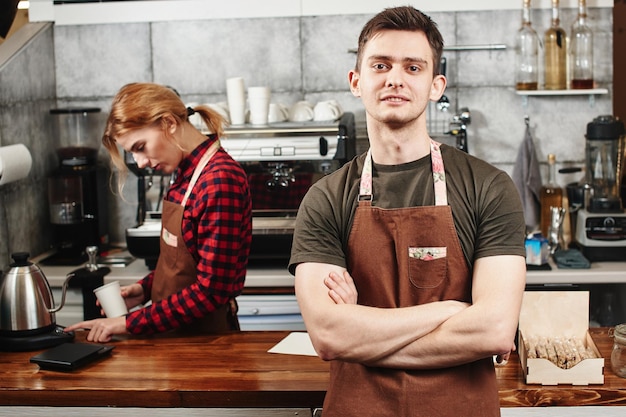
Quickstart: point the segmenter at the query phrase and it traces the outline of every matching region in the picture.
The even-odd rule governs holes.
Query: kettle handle
[[[62,287],[62,296],[60,305],[58,307],[54,306],[53,305],[54,308],[48,310],[49,313],[55,313],[57,312],[64,306],[66,298],[66,293],[69,282],[75,275],[76,274],[72,272],[67,275]]]

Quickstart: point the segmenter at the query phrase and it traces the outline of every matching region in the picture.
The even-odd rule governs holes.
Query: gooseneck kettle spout
[[[62,286],[62,292],[60,305],[57,307],[53,306],[49,309],[49,313],[55,313],[59,311],[64,305],[65,304],[67,288],[71,279],[76,275],[73,273],[69,273],[66,277],[66,278]]]

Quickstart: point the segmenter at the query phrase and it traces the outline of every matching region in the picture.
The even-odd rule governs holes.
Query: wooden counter
[[[214,408],[258,407],[269,408],[310,408],[321,407],[328,382],[328,364],[316,357],[272,354],[266,352],[289,332],[243,332],[236,334],[216,336],[175,337],[162,335],[146,338],[123,337],[115,340],[112,356],[74,372],[66,373],[40,370],[37,365],[29,363],[29,358],[38,352],[0,353],[0,406],[28,405],[33,406],[199,407]],[[605,383],[601,385],[575,387],[569,386],[545,387],[525,384],[518,357],[514,355],[506,366],[496,368],[500,389],[501,406],[506,407],[604,405],[626,405],[626,380],[615,376],[609,367],[612,342],[605,329],[591,329],[592,336],[605,359]],[[81,332],[76,336],[79,342],[85,334]]]

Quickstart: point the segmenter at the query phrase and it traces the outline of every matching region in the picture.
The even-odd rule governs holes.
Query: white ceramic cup
[[[314,117],[314,111],[313,107],[309,102],[305,101],[297,101],[289,110],[289,120],[295,122],[311,121]]]
[[[251,125],[257,125],[264,126],[268,124],[269,109],[271,94],[270,88],[265,86],[248,87],[248,101],[250,113],[249,118]]]
[[[268,122],[271,123],[283,122],[287,120],[289,116],[288,109],[283,105],[279,103],[270,103],[269,108],[268,118]]]
[[[333,121],[338,119],[342,115],[342,111],[337,101],[335,100],[329,100],[325,101],[321,101],[316,104],[314,108],[314,121]]]
[[[122,316],[128,313],[128,310],[124,299],[121,295],[120,285],[119,281],[113,281],[93,290],[101,306],[105,313],[106,317],[117,317]]]
[[[229,108],[230,121],[232,125],[245,125],[246,107],[245,88],[244,79],[241,77],[234,77],[226,80],[228,109]]]

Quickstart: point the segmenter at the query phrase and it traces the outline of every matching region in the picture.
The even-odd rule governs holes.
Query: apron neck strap
[[[430,144],[431,163],[432,167],[436,206],[443,206],[448,205],[446,184],[445,179],[445,171],[439,143],[431,139]],[[372,185],[372,166],[371,147],[367,152],[365,159],[360,181],[360,185],[358,201],[371,201],[373,196]]]
[[[204,168],[208,163],[221,146],[220,140],[218,138],[205,152],[198,163],[194,171],[186,192],[183,199],[180,204],[184,207],[190,195],[192,190]]]

